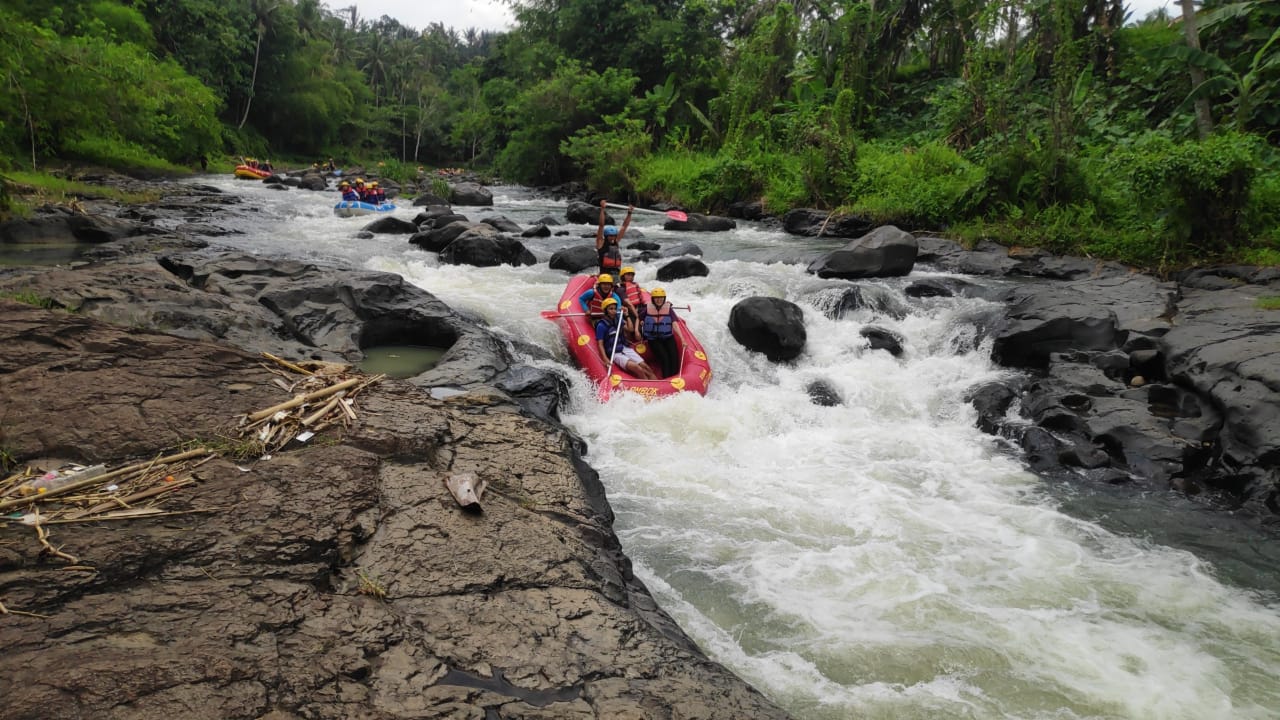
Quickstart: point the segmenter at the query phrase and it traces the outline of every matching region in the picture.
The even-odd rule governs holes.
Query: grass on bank
[[[11,292],[0,292],[0,297],[36,307],[47,309],[60,309],[62,306],[53,299],[48,297],[44,297],[29,291],[13,291]]]
[[[154,190],[130,191],[114,187],[80,181],[51,172],[9,171],[0,176],[0,183],[3,187],[3,199],[0,203],[0,216],[9,214],[20,217],[27,217],[35,207],[45,204],[75,206],[80,200],[99,199],[128,204],[138,204],[159,201],[160,193]]]

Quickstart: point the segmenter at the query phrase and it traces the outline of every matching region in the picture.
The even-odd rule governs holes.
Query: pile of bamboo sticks
[[[292,399],[244,416],[237,430],[238,438],[249,443],[264,456],[283,448],[295,440],[306,442],[315,434],[336,425],[348,428],[357,418],[354,402],[360,392],[384,379],[385,375],[366,376],[362,375],[351,376],[350,366],[314,362],[311,370],[267,353],[263,356],[294,373],[302,374],[303,378],[295,381],[291,375],[273,381],[287,392],[296,393]],[[283,375],[279,370],[266,366],[272,372]]]

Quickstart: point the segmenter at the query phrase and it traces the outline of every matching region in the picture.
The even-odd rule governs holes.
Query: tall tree
[[[256,32],[256,38],[251,76],[243,114],[237,127],[242,130],[247,121],[255,93],[262,43],[264,37],[272,26],[274,17],[280,6],[280,0],[250,0],[250,7],[254,16],[254,28]]]

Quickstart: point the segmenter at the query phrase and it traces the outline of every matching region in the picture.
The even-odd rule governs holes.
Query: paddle
[[[590,314],[584,312],[576,313],[562,313],[555,311],[545,310],[540,313],[542,318],[549,320],[556,320],[560,318],[577,317],[584,317]],[[691,310],[691,306],[676,306],[672,305],[672,309],[679,310]]]
[[[611,380],[613,373],[613,361],[621,335],[625,330],[621,311],[617,310],[614,316],[617,322],[613,346],[605,370],[605,376],[602,380],[602,386],[600,392],[600,398],[606,402],[610,399]],[[606,312],[605,317],[607,322],[608,317]]]
[[[687,222],[688,217],[685,212],[674,210],[664,211],[642,208],[637,207],[633,208],[623,205],[611,203],[606,203],[606,207],[618,209],[630,209],[635,211],[666,215],[670,219],[680,222]]]

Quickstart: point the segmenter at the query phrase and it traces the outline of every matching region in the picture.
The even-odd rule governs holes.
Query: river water
[[[1233,517],[1163,492],[1135,502],[1132,492],[1046,482],[1027,472],[1014,454],[975,428],[973,411],[961,400],[965,389],[1008,372],[991,363],[987,346],[973,347],[973,318],[995,307],[972,299],[909,300],[900,294],[904,281],[876,281],[884,300],[910,309],[902,318],[864,311],[834,322],[820,310],[847,283],[815,279],[798,264],[777,261],[836,246],[747,224],[726,233],[688,235],[662,231],[662,216],[637,214],[633,226],[658,243],[696,241],[712,274],[663,284],[709,353],[715,376],[707,397],[688,394],[648,403],[627,394],[601,406],[582,376],[570,368],[556,327],[538,316],[559,299],[567,276],[546,266],[552,251],[594,232],[589,226],[563,226],[574,236],[525,241],[540,262],[528,268],[447,267],[400,236],[353,237],[370,218],[336,219],[330,211],[337,193],[281,192],[229,178],[200,178],[255,202],[257,216],[222,223],[246,232],[214,241],[260,254],[320,260],[399,274],[453,306],[484,318],[497,332],[550,348],[574,379],[573,398],[562,419],[589,442],[588,462],[599,471],[617,516],[616,529],[638,575],[701,648],[800,718],[1280,718],[1280,554]],[[778,366],[740,348],[726,329],[731,306],[752,294],[784,297],[804,307],[809,342],[795,365]],[[546,213],[563,218],[564,205],[513,187],[497,187],[494,208],[457,208],[476,221],[492,211],[527,226]],[[903,358],[866,350],[858,330],[868,323],[891,329],[905,339]],[[837,408],[809,403],[805,385],[824,379],[845,399]],[[639,283],[652,287],[658,263],[637,265]],[[417,212],[405,206],[395,215],[410,220]]]

